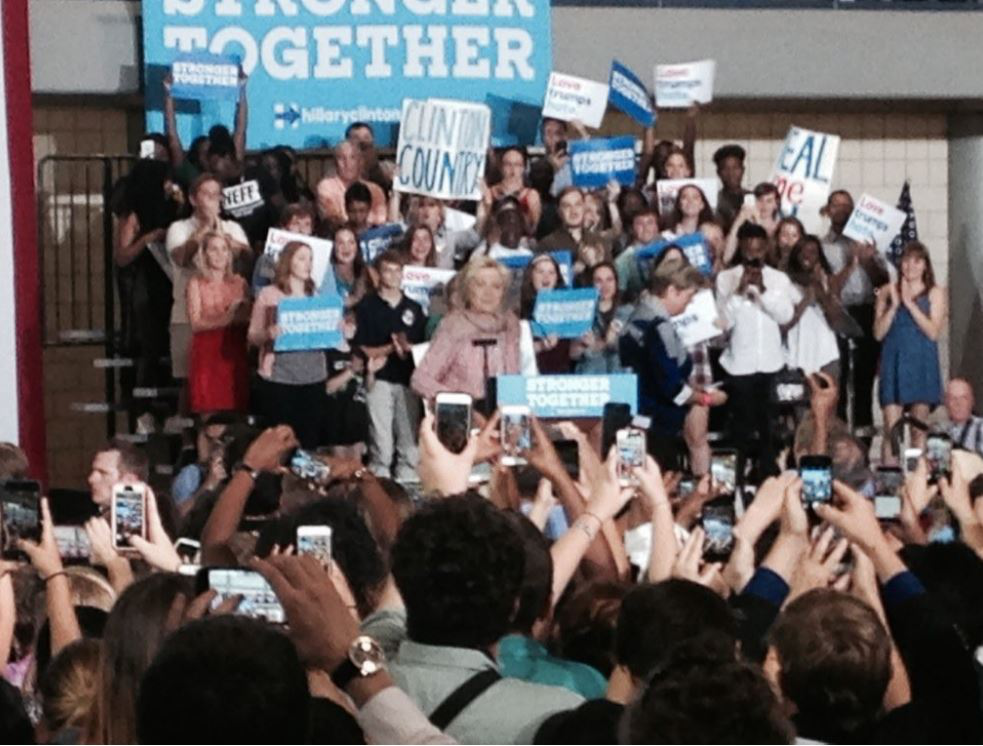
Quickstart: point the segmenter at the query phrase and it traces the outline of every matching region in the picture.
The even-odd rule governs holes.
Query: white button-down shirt
[[[757,373],[773,373],[783,369],[785,362],[780,326],[790,321],[794,312],[791,281],[785,273],[765,266],[762,271],[765,292],[756,295],[757,288],[746,294],[737,293],[744,271],[744,266],[737,266],[719,273],[716,283],[717,297],[722,316],[730,332],[728,345],[719,362],[730,375],[749,375]]]

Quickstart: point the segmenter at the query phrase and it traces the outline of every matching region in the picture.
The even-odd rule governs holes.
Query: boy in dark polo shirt
[[[403,294],[401,288],[404,259],[396,251],[386,250],[373,261],[379,278],[376,292],[368,295],[355,306],[357,329],[353,344],[363,349],[368,360],[367,404],[369,419],[369,467],[376,476],[393,477],[399,481],[415,481],[418,456],[416,438],[420,415],[420,401],[410,390],[409,383],[413,370],[412,345],[423,341],[426,318],[420,305]]]

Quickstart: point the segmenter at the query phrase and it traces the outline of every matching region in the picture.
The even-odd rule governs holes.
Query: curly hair
[[[482,649],[488,648],[510,630],[523,580],[525,558],[522,540],[504,515],[474,491],[428,504],[406,521],[399,534],[392,553],[394,579],[406,605],[408,635],[412,640],[426,644]]]
[[[295,512],[287,514],[268,526],[261,534],[255,549],[256,555],[262,557],[268,555],[274,544],[284,547],[295,544],[297,527],[308,525],[326,525],[332,528],[331,555],[348,582],[361,615],[366,616],[373,610],[375,601],[387,577],[387,568],[381,552],[358,509],[353,503],[339,497],[329,497],[307,504]]]
[[[759,669],[748,663],[738,660],[733,653],[723,653],[721,648],[711,649],[701,640],[681,646],[663,666],[655,671],[641,695],[627,710],[621,722],[619,742],[632,744],[693,743],[716,744],[786,744],[794,742],[794,729],[782,710],[776,695]]]

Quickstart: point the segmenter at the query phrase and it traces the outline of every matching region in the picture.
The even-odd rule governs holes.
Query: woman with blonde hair
[[[489,378],[505,374],[517,374],[521,372],[519,319],[512,311],[503,308],[503,301],[510,279],[509,270],[490,257],[482,256],[473,259],[459,272],[457,284],[465,307],[449,312],[438,326],[430,347],[412,376],[411,388],[422,397],[431,400],[439,393],[444,391],[468,393],[473,397],[478,408],[487,395],[486,384]]]
[[[289,424],[303,447],[313,449],[318,445],[327,371],[324,350],[274,351],[274,342],[282,331],[277,322],[277,308],[283,299],[311,297],[315,294],[315,284],[311,276],[313,255],[311,248],[306,243],[291,241],[283,248],[277,260],[273,283],[261,291],[253,308],[248,333],[248,342],[259,349],[259,403],[254,409],[265,418],[267,426]]]
[[[203,236],[195,260],[198,272],[189,281],[187,289],[187,312],[193,334],[189,362],[189,387],[191,411],[198,413],[221,411],[246,411],[248,403],[248,373],[246,328],[249,318],[248,286],[243,278],[233,273],[233,251],[229,236],[218,232],[208,232]]]
[[[100,656],[100,642],[93,639],[80,639],[68,645],[56,655],[47,668],[39,686],[42,715],[38,728],[39,741],[47,743],[78,743],[81,735],[81,730],[92,715],[95,699]]]

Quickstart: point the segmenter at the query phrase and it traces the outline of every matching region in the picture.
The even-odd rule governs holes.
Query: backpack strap
[[[445,698],[430,715],[429,719],[433,725],[442,731],[466,708],[483,693],[502,678],[498,671],[489,668],[479,672],[467,680]]]

